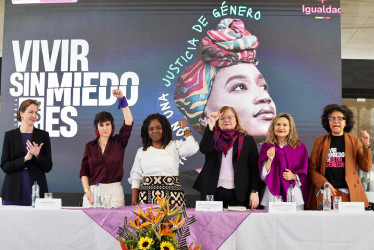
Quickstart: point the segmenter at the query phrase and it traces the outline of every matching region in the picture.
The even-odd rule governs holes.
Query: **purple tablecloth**
[[[195,216],[196,222],[189,226],[191,234],[187,239],[187,243],[194,242],[194,245],[201,243],[203,247],[202,249],[218,249],[226,240],[249,215],[254,212],[264,212],[262,211],[244,211],[240,212],[236,211],[212,212],[196,212],[195,209],[186,208],[187,216]],[[103,228],[116,238],[117,238],[118,227],[123,226],[125,216],[132,219],[135,214],[131,212],[136,209],[136,206],[127,206],[122,208],[106,210],[101,208],[96,209],[92,208],[82,209],[85,213]]]

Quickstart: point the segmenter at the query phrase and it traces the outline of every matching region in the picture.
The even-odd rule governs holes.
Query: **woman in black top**
[[[31,205],[31,187],[36,180],[40,188],[40,197],[44,197],[44,193],[48,192],[48,188],[45,173],[49,172],[52,168],[51,146],[48,132],[35,128],[34,124],[37,118],[38,104],[36,100],[29,99],[22,102],[17,113],[17,118],[21,123],[20,127],[6,132],[5,134],[1,160],[1,167],[5,174],[1,195],[3,199],[3,205],[22,205],[27,206]]]
[[[193,187],[200,192],[203,200],[206,195],[214,195],[214,199],[223,201],[224,207],[241,205],[255,209],[259,204],[259,198],[258,194],[259,186],[259,175],[257,166],[258,158],[258,153],[256,144],[252,136],[249,136],[241,127],[239,118],[233,107],[224,106],[217,112],[211,113],[209,117],[209,125],[205,130],[203,137],[200,144],[200,150],[205,156],[205,161],[204,166]]]

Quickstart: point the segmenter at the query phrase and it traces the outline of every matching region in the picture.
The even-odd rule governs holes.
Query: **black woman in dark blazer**
[[[200,150],[205,156],[205,162],[202,170],[197,178],[193,187],[201,193],[201,199],[205,199],[205,195],[214,195],[214,200],[218,200],[223,201],[224,207],[241,205],[255,209],[259,204],[259,198],[258,194],[259,188],[259,177],[257,165],[258,159],[258,152],[256,144],[252,136],[249,136],[241,127],[239,118],[236,112],[232,107],[224,106],[217,112],[212,112],[209,116],[209,126],[207,126],[200,144]]]
[[[38,129],[33,126],[37,118],[38,104],[36,100],[29,99],[22,102],[17,113],[17,118],[21,123],[20,127],[16,129],[8,131],[5,134],[2,154],[1,159],[1,168],[4,172],[5,176],[1,194],[3,201],[3,205],[22,205],[27,206],[31,205],[31,187],[36,180],[40,188],[40,197],[44,197],[44,193],[48,192],[48,188],[45,173],[49,172],[52,168],[51,148],[49,135],[48,132]]]

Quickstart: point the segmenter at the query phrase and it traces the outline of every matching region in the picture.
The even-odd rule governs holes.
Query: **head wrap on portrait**
[[[200,125],[200,120],[203,114],[212,86],[213,81],[216,74],[220,68],[242,63],[251,63],[258,64],[258,60],[256,60],[256,49],[259,44],[256,36],[251,35],[249,31],[245,29],[243,21],[236,19],[227,18],[220,21],[216,28],[207,32],[207,36],[203,38],[199,47],[200,57],[197,61],[186,69],[182,74],[178,80],[174,95],[175,102],[179,110],[188,121],[190,125],[199,133],[203,133],[203,129]]]

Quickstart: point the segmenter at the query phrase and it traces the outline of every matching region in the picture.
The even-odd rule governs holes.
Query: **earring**
[[[111,135],[115,134],[114,133],[114,130],[112,130]]]
[[[95,136],[99,136],[99,131],[97,129],[95,134],[97,135]]]

